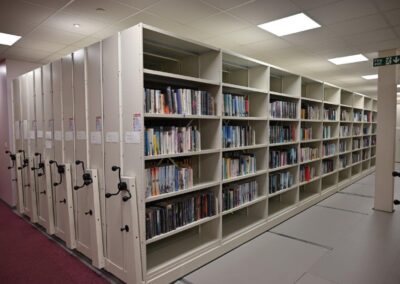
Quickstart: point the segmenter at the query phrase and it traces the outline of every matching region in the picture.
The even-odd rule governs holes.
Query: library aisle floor
[[[393,214],[373,211],[374,174],[372,174],[296,216],[218,259],[181,279],[175,284],[200,284],[204,283],[233,284],[251,283],[298,284],[379,284],[400,283],[400,208]],[[395,197],[400,198],[400,179],[396,179],[395,188]],[[400,165],[395,168],[400,169]]]
[[[20,217],[12,212],[3,202],[0,202],[0,283],[24,284],[29,283],[35,284],[40,283],[47,283],[68,284],[72,283],[101,284],[109,282],[89,268],[79,260],[60,247],[56,242],[50,240],[43,234]]]

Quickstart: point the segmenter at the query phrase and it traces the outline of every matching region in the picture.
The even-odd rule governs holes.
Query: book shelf
[[[302,76],[236,53],[186,39],[146,25],[140,24],[102,42],[104,51],[113,51],[112,58],[103,53],[105,62],[100,73],[105,75],[102,82],[105,93],[105,110],[120,111],[118,119],[112,120],[120,135],[120,141],[106,144],[104,155],[113,159],[112,165],[120,163],[122,177],[135,177],[138,221],[132,221],[140,249],[134,253],[141,262],[137,271],[144,283],[170,283],[318,202],[374,170],[375,160],[377,101],[330,84]],[[125,263],[124,257],[130,254],[124,244],[118,245],[118,252],[107,241],[106,269],[125,281],[126,268],[117,270],[109,263]],[[109,170],[111,163],[108,159],[104,183],[112,191],[117,183],[116,175]],[[120,224],[116,221],[113,232],[105,225],[106,235],[118,236],[121,240]],[[103,214],[122,209],[111,207],[117,203],[101,201],[109,207]],[[119,92],[118,100],[111,100],[111,95]],[[110,113],[102,113],[108,118]],[[120,219],[127,217],[121,213]]]

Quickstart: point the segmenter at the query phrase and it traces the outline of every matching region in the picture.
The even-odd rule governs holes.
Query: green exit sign
[[[400,55],[395,55],[397,56],[392,56],[377,58],[373,59],[373,67],[377,67],[381,66],[390,65],[400,64]]]

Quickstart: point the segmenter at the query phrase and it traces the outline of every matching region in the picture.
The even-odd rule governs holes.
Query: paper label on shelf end
[[[57,141],[61,141],[62,139],[62,132],[60,131],[55,131],[54,134],[54,139]]]
[[[46,140],[45,145],[46,149],[52,149],[53,145],[52,141],[50,140]]]
[[[118,143],[120,141],[119,137],[119,133],[117,132],[106,132],[105,141],[108,143]]]
[[[29,139],[34,140],[35,138],[35,131],[31,130],[30,132],[29,130]]]
[[[72,141],[74,137],[74,135],[73,131],[66,131],[65,134],[65,141]]]
[[[43,131],[42,130],[38,130],[37,133],[37,138],[43,138]]]
[[[102,142],[102,135],[100,131],[94,131],[90,133],[90,138],[91,144],[101,144]]]
[[[140,142],[140,131],[128,131],[126,132],[125,133],[125,143],[130,144],[139,144]]]
[[[79,140],[86,140],[86,131],[77,131],[76,136],[78,141]]]
[[[48,139],[52,139],[52,132],[50,131],[46,131],[45,134],[45,138]]]

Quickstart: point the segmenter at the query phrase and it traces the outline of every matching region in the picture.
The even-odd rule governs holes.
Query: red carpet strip
[[[108,282],[89,268],[74,256],[70,254],[53,241],[49,239],[40,232],[17,215],[8,207],[4,203],[0,201],[0,283],[5,284],[37,284],[57,283],[55,284],[80,283],[84,284],[97,283],[102,284]]]

